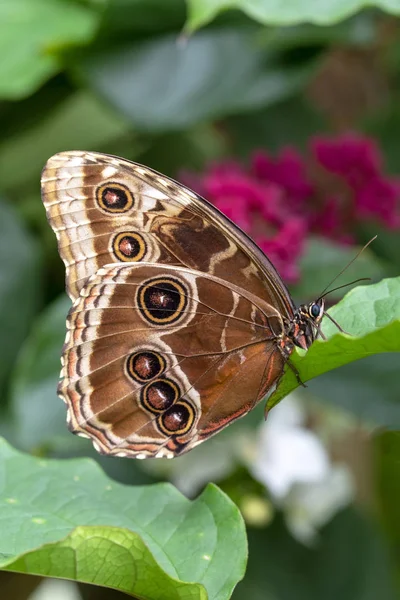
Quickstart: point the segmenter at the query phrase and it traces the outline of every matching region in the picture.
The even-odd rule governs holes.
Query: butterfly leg
[[[305,388],[308,386],[301,380],[300,374],[297,368],[292,363],[288,357],[287,362],[287,363],[289,367],[292,371],[296,377],[298,384]]]
[[[301,379],[300,374],[297,368],[291,363],[290,358],[293,348],[293,344],[287,340],[282,339],[277,345],[285,361],[296,377],[298,384],[303,387],[307,387],[305,383]]]

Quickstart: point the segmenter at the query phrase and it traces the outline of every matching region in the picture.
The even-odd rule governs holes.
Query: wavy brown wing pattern
[[[173,457],[189,450],[253,408],[282,374],[285,360],[279,348],[288,322],[293,318],[294,306],[282,281],[269,261],[251,240],[215,208],[192,191],[144,166],[104,154],[65,151],[50,158],[42,173],[42,195],[49,221],[57,236],[59,252],[66,266],[66,288],[74,303],[68,317],[59,394],[67,404],[69,428],[79,435],[90,437],[98,451],[119,456],[146,457]]]
[[[147,167],[122,159],[104,154],[74,151],[59,153],[49,159],[42,173],[42,196],[49,221],[57,236],[60,254],[66,266],[67,290],[73,300],[78,297],[88,278],[104,265],[113,262],[145,262],[179,265],[220,277],[251,292],[274,306],[285,316],[292,317],[294,307],[286,288],[272,265],[255,243],[215,208],[191,190]]]
[[[70,311],[68,319],[68,333],[64,349],[62,379],[58,391],[67,404],[70,429],[78,434],[91,437],[97,450],[108,454],[144,458],[148,456],[171,457],[189,450],[253,408],[283,371],[283,359],[275,346],[275,332],[282,325],[279,313],[267,304],[260,308],[252,296],[218,278],[183,268],[146,264],[130,265],[107,265],[91,278]]]

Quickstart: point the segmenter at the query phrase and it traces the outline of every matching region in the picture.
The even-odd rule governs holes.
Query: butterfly
[[[72,432],[91,439],[96,450],[104,454],[136,458],[157,457],[173,458],[190,450],[251,410],[279,380],[295,346],[307,349],[319,335],[324,309],[324,297],[296,308],[284,283],[272,264],[252,240],[213,206],[188,188],[147,167],[113,156],[91,152],[72,151],[57,154],[48,160],[42,174],[42,196],[49,222],[57,237],[59,253],[66,266],[66,289],[73,303],[67,318],[67,328],[58,393],[67,406],[67,423]]]

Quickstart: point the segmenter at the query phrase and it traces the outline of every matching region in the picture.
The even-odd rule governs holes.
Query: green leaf
[[[32,319],[38,308],[41,295],[41,257],[39,247],[13,211],[7,204],[0,202],[0,354],[0,389],[4,386],[7,377],[22,343],[30,328]]]
[[[251,18],[265,25],[293,25],[307,22],[322,25],[328,25],[338,22],[367,7],[375,6],[395,15],[400,15],[400,6],[398,0],[300,0],[288,2],[280,2],[276,0],[187,0],[188,6],[188,18],[186,26],[188,31],[193,31],[213,20],[219,14],[230,9],[239,9]]]
[[[14,0],[10,2],[0,2],[0,54],[2,58],[0,65],[0,97],[13,100],[25,97],[32,93],[45,81],[61,69],[61,63],[56,53],[63,47],[75,44],[84,44],[92,38],[99,20],[99,14],[85,6],[69,0]]]
[[[114,588],[145,599],[228,599],[236,583],[242,578],[246,564],[247,549],[244,524],[238,508],[216,487],[210,484],[194,502],[188,500],[169,484],[134,487],[124,486],[108,479],[92,460],[41,460],[18,453],[2,440],[0,446],[0,500],[1,506],[0,553],[2,568],[26,573],[68,578]]]
[[[392,352],[400,352],[400,277],[383,280],[377,284],[366,286],[360,286],[350,291],[345,298],[331,309],[329,313],[350,335],[337,333],[337,327],[326,318],[324,320],[323,331],[329,340],[316,340],[307,352],[295,349],[289,362],[299,371],[301,379],[304,383],[315,377],[331,370],[374,354]],[[299,385],[293,371],[287,366],[284,374],[277,388],[267,401],[267,410],[271,408]]]
[[[7,565],[7,570],[50,577],[59,577],[111,588],[145,599],[151,600],[167,598],[181,600],[192,599],[207,600],[207,595],[203,586],[176,581],[162,570],[149,552],[140,536],[128,530],[104,527],[78,527],[62,541],[44,545],[38,549],[23,555],[13,562]]]
[[[292,69],[283,68],[274,55],[266,51],[258,38],[258,29],[237,29],[224,28],[203,31],[188,40],[178,39],[176,35],[165,35],[139,42],[134,42],[103,52],[98,52],[85,59],[81,59],[76,67],[79,77],[128,118],[138,130],[157,132],[178,130],[203,121],[264,106],[286,97],[301,86],[310,73],[310,62]]]

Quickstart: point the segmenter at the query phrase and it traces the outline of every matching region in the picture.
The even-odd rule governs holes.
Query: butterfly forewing
[[[76,298],[89,277],[103,265],[113,262],[146,262],[179,265],[220,277],[251,292],[277,308],[283,315],[291,317],[294,309],[290,296],[275,269],[255,244],[249,238],[214,207],[186,187],[146,167],[118,158],[96,153],[66,152],[53,156],[47,163],[42,174],[42,196],[50,223],[57,235],[60,254],[67,268],[67,290],[72,299]]]

